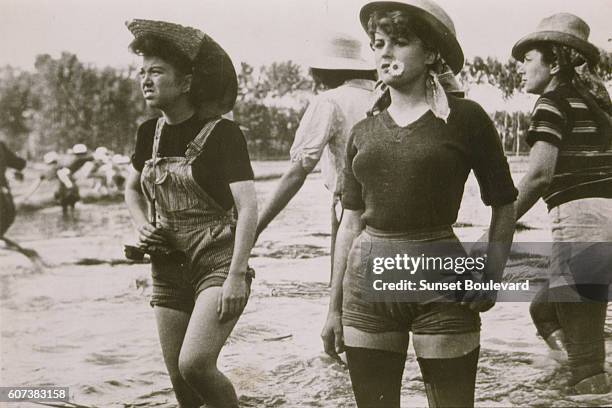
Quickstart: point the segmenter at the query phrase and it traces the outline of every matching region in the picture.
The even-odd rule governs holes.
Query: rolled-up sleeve
[[[295,162],[300,161],[304,169],[311,170],[314,168],[320,159],[324,149],[330,138],[336,112],[336,106],[333,102],[326,99],[315,97],[309,105],[303,116],[299,126],[296,132],[294,141],[290,151],[291,162]]]
[[[493,123],[485,112],[481,111],[481,116],[480,120],[485,123],[475,135],[473,156],[473,169],[480,187],[482,201],[485,205],[494,207],[512,203],[517,199],[518,191],[514,185],[507,160],[502,147],[501,141]]]
[[[365,205],[362,194],[362,185],[356,178],[353,169],[353,161],[357,153],[357,149],[354,142],[354,134],[352,130],[347,143],[346,152],[346,164],[343,172],[344,178],[343,190],[341,199],[343,208],[351,210],[361,210],[365,209]]]

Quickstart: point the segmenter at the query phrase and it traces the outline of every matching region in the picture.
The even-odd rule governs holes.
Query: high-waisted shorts
[[[417,251],[411,255],[418,256],[426,254],[431,243],[443,244],[445,248],[451,248],[452,255],[465,256],[463,248],[450,227],[409,234],[384,232],[367,227],[354,241],[348,257],[343,283],[343,307],[342,322],[344,326],[349,326],[362,331],[372,333],[411,331],[415,334],[452,334],[476,332],[480,331],[480,321],[479,314],[455,301],[408,301],[400,299],[394,300],[387,299],[383,302],[373,301],[371,295],[371,284],[373,277],[367,275],[374,273],[367,267],[375,257],[389,256],[388,248],[405,248],[405,252]]]

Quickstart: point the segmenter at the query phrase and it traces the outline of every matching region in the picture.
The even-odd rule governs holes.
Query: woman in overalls
[[[381,295],[372,293],[376,271],[371,266],[381,259],[388,260],[406,254],[414,258],[436,254],[458,259],[466,255],[453,231],[468,174],[473,170],[479,182],[483,202],[492,207],[491,238],[483,280],[499,282],[515,229],[513,203],[517,195],[496,129],[485,111],[475,102],[446,94],[438,76],[449,68],[457,75],[465,60],[451,20],[439,6],[427,0],[367,3],[360,11],[361,22],[370,38],[379,77],[388,87],[388,104],[381,112],[358,123],[353,127],[348,142],[342,203],[345,211],[337,237],[329,314],[322,334],[325,350],[332,355],[346,350],[349,371],[357,406],[372,408],[399,408],[401,385],[410,332],[430,407],[473,406],[476,375],[479,352],[480,313],[489,309],[495,304],[495,293],[470,291],[444,294],[456,300],[440,297],[434,292],[416,292],[413,298],[387,292]],[[462,276],[452,273],[443,278],[449,283],[461,282]]]
[[[252,170],[243,134],[237,124],[220,116],[232,110],[237,94],[237,78],[230,58],[216,42],[199,30],[165,22],[133,20],[125,24],[135,37],[129,48],[142,57],[141,86],[147,106],[161,111],[162,117],[144,122],[138,129],[133,164],[126,189],[126,202],[138,231],[140,248],[151,255],[153,282],[152,304],[154,308],[163,355],[180,407],[199,407],[204,403],[211,407],[238,407],[237,397],[231,382],[216,367],[218,355],[248,301],[251,277],[247,272],[247,263],[254,237],[257,219],[257,209]],[[152,208],[156,217],[153,221],[147,216]]]

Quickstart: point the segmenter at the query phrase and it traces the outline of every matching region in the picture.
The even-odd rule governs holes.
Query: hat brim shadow
[[[423,24],[420,31],[427,30],[426,37],[420,39],[436,48],[450,68],[451,68],[454,74],[458,74],[463,67],[465,59],[462,49],[454,33],[439,20],[427,11],[419,7],[399,2],[389,1],[379,1],[366,4],[360,11],[360,22],[366,33],[368,29],[368,22],[371,16],[375,11],[394,10],[401,10],[421,21],[426,24]]]

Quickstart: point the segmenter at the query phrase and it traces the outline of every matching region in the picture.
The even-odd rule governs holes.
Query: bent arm
[[[553,179],[559,149],[552,144],[542,141],[537,141],[534,145],[530,152],[529,159],[529,167],[527,172],[520,182],[518,188],[519,192],[516,204],[516,220],[518,221],[538,200],[545,193]]]
[[[57,170],[56,174],[61,183],[63,183],[67,188],[71,188],[73,187],[73,183],[71,179],[70,180],[70,175],[71,173],[69,169],[64,167],[58,170]]]
[[[302,186],[307,176],[313,168],[308,169],[304,168],[301,161],[295,161],[287,171],[283,175],[270,199],[265,204],[259,219],[257,226],[257,237],[268,225],[287,205],[299,190]]]
[[[487,257],[486,280],[492,280],[496,282],[500,282],[502,278],[504,268],[510,251],[515,229],[515,210],[514,203],[510,203],[505,205],[493,207],[489,233],[489,243],[487,251]]]
[[[334,262],[332,270],[332,276],[330,296],[329,313],[341,313],[342,309],[342,300],[343,296],[342,289],[342,283],[347,265],[348,255],[354,240],[361,232],[364,227],[361,218],[364,210],[350,210],[346,209],[339,227],[334,251]]]
[[[148,223],[148,209],[147,202],[141,187],[140,181],[141,173],[132,167],[130,165],[130,171],[126,183],[124,198],[134,225],[138,229],[143,225]]]
[[[235,182],[229,185],[234,199],[238,215],[234,248],[229,273],[230,275],[235,274],[246,275],[248,261],[254,241],[257,224],[257,202],[255,189],[253,180]]]

